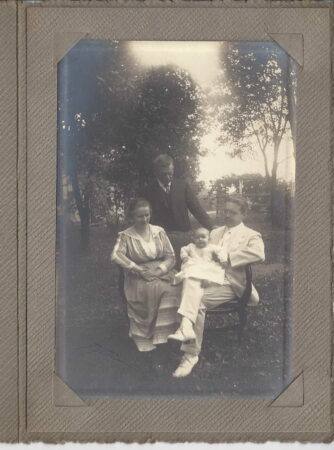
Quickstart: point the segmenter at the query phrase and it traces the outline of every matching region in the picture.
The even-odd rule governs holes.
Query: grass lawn
[[[264,238],[266,249],[266,262],[253,266],[253,280],[260,294],[261,302],[256,308],[249,308],[248,323],[242,344],[238,346],[236,332],[228,328],[218,332],[209,329],[222,322],[221,318],[208,320],[200,361],[190,376],[184,379],[174,379],[171,375],[177,366],[181,356],[178,344],[167,344],[160,349],[158,356],[162,363],[153,370],[147,354],[139,353],[134,344],[128,337],[128,324],[125,304],[118,290],[118,268],[110,262],[109,258],[115,239],[113,233],[105,227],[91,227],[91,253],[85,255],[81,253],[79,228],[73,227],[68,230],[65,243],[66,253],[61,255],[59,260],[65,261],[60,272],[57,330],[57,360],[58,372],[66,383],[81,396],[154,395],[222,395],[228,397],[275,397],[289,380],[288,368],[290,333],[289,329],[291,302],[291,232],[273,228],[265,221],[260,222],[251,217],[246,224],[260,231]]]

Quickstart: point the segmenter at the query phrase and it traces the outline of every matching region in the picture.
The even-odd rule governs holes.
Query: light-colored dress
[[[164,229],[158,226],[149,225],[150,237],[148,241],[144,240],[136,231],[133,226],[119,233],[118,237],[111,256],[111,260],[121,266],[124,270],[124,290],[127,301],[127,308],[130,324],[129,335],[135,342],[139,351],[150,351],[158,344],[167,342],[167,337],[176,330],[179,320],[177,313],[180,300],[180,290],[177,286],[173,286],[175,258],[174,251]],[[151,269],[160,268],[163,272],[159,279],[151,281],[146,281],[138,274],[128,271],[136,265]]]
[[[199,248],[193,243],[190,244],[181,248],[180,256],[182,262],[181,271],[175,275],[174,284],[179,284],[184,278],[194,278],[200,280],[206,280],[223,286],[225,276],[225,272],[220,262],[227,262],[227,253],[218,245],[209,244],[203,248]]]

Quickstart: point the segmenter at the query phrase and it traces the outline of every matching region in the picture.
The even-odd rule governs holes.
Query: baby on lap
[[[205,288],[211,283],[222,285],[224,281],[225,273],[225,269],[227,262],[227,253],[220,246],[214,245],[209,243],[209,231],[204,228],[199,228],[194,231],[194,236],[193,243],[181,248],[180,255],[182,264],[180,272],[175,275],[174,285],[183,282],[183,287],[180,306],[178,313],[182,315],[181,325],[176,332],[167,338],[172,339],[182,342],[195,339],[195,334],[193,328],[195,322],[198,314],[199,304],[194,303],[191,298],[186,298],[189,294],[189,289],[184,289],[185,284],[187,279],[196,280],[201,288]]]

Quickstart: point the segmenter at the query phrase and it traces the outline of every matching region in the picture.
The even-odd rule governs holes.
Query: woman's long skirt
[[[168,335],[174,333],[178,326],[180,320],[177,311],[179,306],[181,290],[180,286],[172,286],[173,273],[168,274],[162,278],[151,281],[147,281],[143,279],[138,275],[127,272],[125,276],[124,290],[127,301],[127,308],[130,324],[129,335],[134,341],[139,351],[149,351],[154,349],[157,344],[166,343]],[[145,266],[152,268],[157,266],[158,262],[145,263]]]

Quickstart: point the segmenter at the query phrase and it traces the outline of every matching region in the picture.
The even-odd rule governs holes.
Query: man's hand
[[[223,269],[227,269],[226,268],[229,262],[229,255],[221,250],[219,251],[217,251],[217,250],[213,252],[213,260],[218,263],[220,264]]]
[[[221,267],[224,269],[226,269],[227,265],[228,265],[227,261],[222,261],[224,262],[220,262]]]

